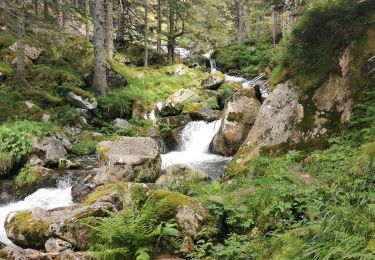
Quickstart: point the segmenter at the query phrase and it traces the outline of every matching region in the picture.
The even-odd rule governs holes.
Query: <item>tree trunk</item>
[[[18,0],[17,2],[18,6],[17,17],[17,72],[16,76],[19,81],[21,82],[25,82],[26,75],[25,54],[25,12],[26,0]]]
[[[67,12],[68,4],[69,4],[69,0],[63,0],[62,5],[62,22],[63,28],[67,28],[68,27],[69,19],[69,12]]]
[[[104,24],[105,32],[105,44],[106,54],[109,59],[113,59],[114,52],[113,35],[113,15],[112,17],[113,7],[112,0],[104,0],[105,5],[104,3],[105,26]]]
[[[144,66],[147,67],[148,67],[148,32],[149,28],[148,21],[148,0],[144,0],[144,9],[145,7],[144,18],[145,29],[144,36]]]
[[[272,29],[273,43],[274,47],[276,44],[277,30],[276,15],[276,11],[274,10],[272,10]]]
[[[157,50],[160,54],[161,50],[161,39],[162,21],[161,4],[161,0],[158,0],[157,3]]]
[[[49,15],[49,11],[48,8],[49,8],[48,4],[48,0],[43,0],[43,12],[44,20],[48,20]]]
[[[125,34],[125,9],[124,7],[125,3],[123,3],[123,0],[119,0],[119,13],[120,11],[119,17],[119,21],[117,31],[117,37],[116,39],[117,43],[121,43],[120,44],[124,42]]]
[[[40,15],[39,14],[38,10],[39,8],[39,1],[38,0],[34,0],[34,8],[36,16]]]
[[[168,47],[168,53],[169,63],[170,65],[174,64],[175,60],[175,55],[174,51],[175,45],[175,5],[174,0],[169,0],[169,27],[168,44],[167,49]]]
[[[62,10],[63,0],[57,0],[57,24],[59,28],[63,28],[63,12]]]
[[[244,7],[243,3],[237,3],[237,11],[238,19],[237,17],[238,29],[238,35],[237,37],[239,42],[242,43],[244,42],[245,38],[245,29],[246,23],[245,25],[244,11]]]
[[[95,0],[94,15],[94,88],[96,92],[100,95],[105,95],[108,89],[106,73],[105,60],[105,43],[104,36],[105,38],[104,21],[104,4],[102,0]]]
[[[9,0],[4,0],[1,5],[0,7],[2,11],[2,23],[5,28],[7,29],[10,18],[10,5]]]
[[[86,36],[86,40],[89,41],[89,21],[90,11],[90,7],[89,0],[85,0],[85,22]]]

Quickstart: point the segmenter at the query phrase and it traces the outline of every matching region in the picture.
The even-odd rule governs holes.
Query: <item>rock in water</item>
[[[220,119],[221,115],[222,115],[221,111],[214,110],[209,107],[208,105],[204,104],[197,104],[198,106],[195,110],[189,111],[189,114],[192,120],[197,121],[203,120],[204,121],[211,122]]]
[[[234,97],[232,101],[228,102],[225,108],[219,131],[215,136],[211,144],[211,148],[212,152],[225,156],[231,156],[235,154],[241,146],[245,140],[253,126],[257,118],[261,105],[260,101],[256,97],[254,89],[243,89]]]
[[[73,105],[74,106],[78,108],[90,110],[93,110],[97,108],[98,104],[95,98],[88,99],[84,99],[84,98],[72,92],[68,92],[67,95],[67,101]]]
[[[169,166],[166,170],[166,174],[165,174],[161,176],[156,180],[155,184],[160,185],[182,181],[191,181],[196,179],[203,180],[207,180],[211,178],[205,173],[201,171],[193,169],[186,165],[182,164],[176,164]]]
[[[23,211],[9,213],[5,222],[5,228],[8,238],[17,245],[25,248],[40,249],[44,249],[46,242],[51,238],[58,238],[69,243],[79,250],[88,250],[90,244],[91,230],[88,226],[80,224],[80,220],[90,217],[107,217],[109,211],[117,211],[112,203],[104,202],[98,202],[90,205],[75,206],[46,210],[39,208],[35,208]]]
[[[95,179],[96,184],[99,185],[120,181],[131,181],[138,180],[146,182],[152,182],[156,180],[161,169],[161,159],[156,141],[151,138],[139,137],[121,137],[113,141],[107,141],[99,143],[97,147],[97,150],[99,161],[101,168]]]
[[[209,75],[209,77],[202,81],[202,84],[201,84],[204,88],[212,90],[216,90],[225,82],[225,78],[224,74],[220,73],[213,73]]]

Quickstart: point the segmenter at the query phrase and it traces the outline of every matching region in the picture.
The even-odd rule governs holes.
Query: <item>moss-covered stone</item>
[[[177,210],[178,206],[182,205],[187,206],[192,208],[196,208],[196,206],[192,198],[191,198],[180,193],[168,191],[166,190],[153,190],[149,199],[153,200],[157,203],[159,207],[159,211],[158,213],[161,218],[166,219],[173,218],[177,212]]]

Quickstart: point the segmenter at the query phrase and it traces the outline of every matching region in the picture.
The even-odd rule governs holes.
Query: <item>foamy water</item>
[[[59,182],[59,188],[40,189],[28,196],[23,200],[15,203],[11,203],[6,205],[0,205],[0,223],[2,223],[0,226],[0,241],[10,245],[11,241],[7,238],[4,226],[4,223],[7,215],[11,212],[29,209],[33,208],[38,207],[45,209],[51,209],[59,207],[69,206],[73,204],[71,193],[71,187],[66,187],[70,183],[66,181]]]
[[[226,164],[230,161],[231,158],[221,156],[209,153],[209,146],[213,138],[220,128],[220,120],[209,123],[201,121],[192,122],[186,125],[181,134],[181,146],[179,151],[175,151],[162,155],[162,168],[164,169],[173,164],[185,164],[206,171],[211,177],[215,179],[219,177],[225,169]]]

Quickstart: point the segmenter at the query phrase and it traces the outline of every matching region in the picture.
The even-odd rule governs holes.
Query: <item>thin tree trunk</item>
[[[2,13],[3,18],[2,21],[3,26],[6,28],[8,27],[8,25],[10,18],[10,5],[9,0],[4,0],[1,5]]]
[[[123,0],[119,0],[119,13],[120,11],[119,17],[119,21],[117,31],[117,37],[116,39],[119,44],[123,43],[125,36],[125,9],[124,7],[125,3],[123,3]]]
[[[90,7],[89,0],[85,0],[85,21],[86,37],[87,42],[89,39],[89,21],[90,11]]]
[[[168,43],[168,47],[167,45],[168,51],[169,63],[170,65],[174,64],[175,60],[175,55],[174,51],[175,45],[175,9],[174,0],[169,0],[169,28]]]
[[[106,73],[105,60],[105,43],[104,36],[105,38],[104,21],[104,4],[102,0],[95,0],[94,15],[94,88],[96,92],[100,95],[105,95],[108,89]]]
[[[148,0],[144,0],[144,6],[145,10],[144,17],[145,28],[144,37],[144,48],[145,46],[144,55],[144,66],[147,67],[148,67],[148,32],[149,28],[148,21]]]
[[[40,15],[39,14],[39,10],[38,12],[39,6],[39,1],[38,0],[34,0],[34,8],[36,16]]]
[[[244,12],[244,8],[243,3],[238,3],[238,12],[237,10],[238,16],[238,41],[241,43],[243,43],[245,39],[245,25]]]
[[[274,10],[272,10],[272,27],[273,43],[274,47],[276,44],[277,30],[276,25],[277,27],[276,20],[276,11]]]
[[[161,0],[158,0],[157,3],[157,50],[160,54],[161,50],[161,38],[162,22],[161,5]]]
[[[48,8],[49,8],[48,4],[48,0],[43,0],[43,12],[44,20],[48,20],[49,15],[49,11]]]
[[[25,54],[25,10],[26,0],[18,0],[17,2],[18,6],[17,19],[17,72],[16,76],[19,81],[21,82],[25,82],[26,75]]]
[[[113,7],[112,0],[104,0],[105,4],[104,5],[105,12],[104,10],[105,18],[105,44],[106,54],[109,59],[113,59],[114,52],[113,33],[113,15],[112,17]]]
[[[68,27],[69,19],[69,13],[67,11],[68,6],[69,2],[69,0],[63,0],[62,5],[62,22],[63,28],[67,28]]]
[[[63,0],[57,0],[57,23],[58,27],[63,28],[63,12],[62,10]]]

